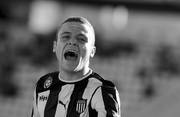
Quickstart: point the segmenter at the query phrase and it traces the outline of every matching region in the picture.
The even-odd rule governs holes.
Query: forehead
[[[79,32],[88,33],[92,32],[92,31],[88,25],[86,24],[85,24],[78,22],[67,22],[63,24],[62,25],[60,28],[59,32],[63,33],[64,32],[73,32],[71,33],[75,32]]]

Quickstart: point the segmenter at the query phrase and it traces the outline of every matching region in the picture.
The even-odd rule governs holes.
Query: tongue
[[[69,56],[69,55],[64,58],[67,60],[76,60],[78,58],[75,56]]]
[[[72,52],[66,52],[68,53],[64,53],[66,54],[64,55],[66,60],[76,60],[77,58],[76,54]]]

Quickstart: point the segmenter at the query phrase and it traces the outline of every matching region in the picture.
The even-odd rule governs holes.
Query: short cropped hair
[[[68,22],[76,22],[81,23],[87,25],[91,30],[93,35],[94,41],[95,39],[95,32],[93,27],[89,21],[85,18],[80,16],[72,16],[74,17],[70,17],[63,21],[59,27],[58,28],[58,33],[60,29],[61,29],[62,25]]]
[[[75,16],[77,17],[70,17],[65,20],[62,24],[63,26],[64,23],[71,22],[78,22],[83,24],[87,24],[88,26],[94,30],[92,25],[91,24],[86,18],[82,17],[79,17]]]

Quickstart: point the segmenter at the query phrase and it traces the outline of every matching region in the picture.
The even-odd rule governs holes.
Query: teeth
[[[65,51],[65,53],[70,52],[78,53],[76,52],[78,51],[72,50],[69,50]]]
[[[75,50],[74,50],[70,50],[68,51],[75,52]]]

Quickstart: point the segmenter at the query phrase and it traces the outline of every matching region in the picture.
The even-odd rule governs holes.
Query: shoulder
[[[93,72],[91,76],[91,78],[97,79],[96,80],[97,82],[101,82],[102,86],[104,87],[108,87],[115,88],[115,86],[113,82],[109,80],[106,80],[101,76],[97,73],[95,72]]]
[[[108,112],[112,112],[113,108],[115,111],[113,112],[117,112],[117,111],[119,107],[116,109],[117,106],[114,105],[120,105],[119,95],[118,91],[116,87],[112,81],[103,79],[99,74],[95,73],[93,73],[95,78],[99,80],[102,84],[102,85],[95,90],[92,96],[92,108],[97,108],[95,109],[104,108],[104,105],[107,111]]]
[[[97,90],[96,88],[95,92],[99,89],[101,89],[101,93],[105,96],[106,95],[112,95],[115,99],[116,97],[116,96],[118,93],[117,87],[115,85],[112,81],[108,80],[106,80],[100,76],[100,75],[96,73],[92,73],[92,74],[96,80],[97,79],[100,83],[101,81],[101,86],[100,84],[98,88],[97,86]]]
[[[41,92],[42,91],[49,90],[49,88],[52,88],[50,87],[58,81],[58,76],[59,72],[50,72],[52,73],[48,73],[40,77],[36,84],[36,91]]]

